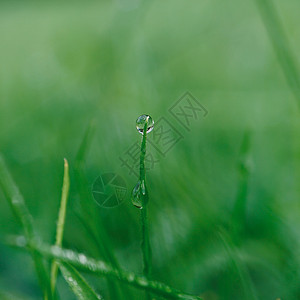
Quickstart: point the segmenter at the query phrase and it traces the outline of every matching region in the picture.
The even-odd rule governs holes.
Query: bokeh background
[[[155,121],[164,116],[183,137],[165,156],[157,156],[153,148],[147,148],[159,161],[147,174],[150,195],[149,210],[150,233],[153,250],[153,277],[186,292],[201,295],[207,300],[236,299],[300,299],[300,189],[300,145],[299,98],[287,80],[288,72],[299,68],[300,38],[299,0],[273,1],[283,30],[277,40],[289,43],[289,52],[278,56],[264,18],[258,1],[178,1],[108,0],[99,1],[0,1],[0,148],[33,216],[36,229],[45,242],[53,244],[62,183],[64,156],[68,159],[71,170],[71,188],[63,246],[103,259],[94,242],[87,233],[83,223],[92,217],[81,211],[78,186],[74,177],[75,156],[90,122],[94,123],[94,134],[83,166],[90,189],[97,176],[106,172],[116,172],[125,179],[129,191],[135,185],[136,177],[121,163],[120,158],[140,137],[135,128],[135,118],[144,113],[150,114]],[[86,198],[109,238],[112,250],[122,268],[142,274],[140,211],[132,206],[128,192],[123,204],[111,209],[100,207],[90,198]],[[0,247],[0,299],[42,299],[30,256],[25,252],[11,248],[2,243]],[[209,112],[192,120],[189,132],[170,114],[169,109],[188,90]],[[0,192],[0,223],[1,241],[9,234],[23,234],[4,197]],[[93,286],[107,299],[113,299],[106,281],[88,277]],[[60,276],[58,284],[61,300],[76,299]],[[286,54],[294,55],[294,64],[285,68],[281,58]],[[144,293],[132,289],[132,299],[143,299]]]

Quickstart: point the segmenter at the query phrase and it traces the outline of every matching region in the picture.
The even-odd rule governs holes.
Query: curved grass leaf
[[[32,218],[26,206],[24,199],[14,181],[7,168],[3,158],[0,153],[0,187],[2,188],[3,192],[9,203],[11,208],[15,215],[18,220],[22,226],[29,244],[33,243],[36,238],[35,232],[33,227]],[[49,277],[44,265],[42,259],[35,249],[29,247],[34,263],[40,286],[42,288],[45,300],[52,300],[52,295],[50,285]]]
[[[74,165],[74,172],[76,184],[77,185],[80,198],[80,202],[83,216],[82,217],[87,224],[87,228],[93,231],[92,236],[97,239],[95,243],[99,246],[99,251],[102,257],[110,263],[115,267],[118,267],[118,263],[114,255],[112,250],[111,243],[106,232],[103,224],[97,215],[94,205],[94,202],[84,170],[84,165],[86,157],[92,141],[95,129],[92,121],[90,125],[87,129],[84,136],[78,151],[76,157]]]
[[[3,300],[32,300],[32,298],[22,295],[16,294],[14,290],[14,292],[9,292],[1,290],[0,291],[0,299]]]
[[[146,116],[145,122],[142,135],[142,140],[140,154],[140,176],[138,184],[144,184],[144,189],[145,194],[139,190],[136,197],[141,200],[141,208],[141,213],[142,241],[141,246],[143,257],[144,268],[143,273],[147,279],[151,279],[152,265],[152,253],[149,234],[148,221],[147,214],[148,194],[146,186],[146,172],[145,165],[146,147],[147,133],[149,116]],[[146,298],[150,300],[153,298],[149,292],[146,292]],[[132,194],[134,195],[135,187]],[[145,116],[143,114],[140,118]],[[135,199],[133,196],[133,202]]]
[[[61,271],[64,278],[79,300],[99,300],[103,299],[102,297],[95,292],[81,275],[72,266],[65,264],[59,264],[60,271]]]
[[[245,223],[246,217],[246,213],[248,190],[248,185],[249,177],[251,170],[251,166],[249,163],[250,154],[251,140],[250,132],[246,131],[244,134],[241,146],[239,155],[240,157],[238,166],[239,172],[239,181],[237,194],[234,205],[232,213],[231,223],[232,231],[232,238],[235,243],[239,243],[244,232],[246,224]]]
[[[81,210],[80,220],[84,224],[84,228],[91,239],[97,247],[98,252],[102,258],[109,262],[114,268],[119,268],[118,262],[114,255],[110,240],[106,232],[103,222],[99,218],[94,207],[94,203],[87,179],[84,170],[84,166],[85,160],[93,138],[95,129],[94,122],[91,122],[86,131],[76,156],[74,167],[74,172],[76,184],[77,185],[80,198]],[[111,296],[114,299],[122,299],[120,288],[120,286],[109,279],[107,279],[108,284]],[[125,299],[129,299],[132,298],[128,290],[123,288]]]
[[[66,159],[64,159],[64,172],[63,183],[61,200],[58,219],[57,225],[56,236],[56,240],[55,245],[61,247],[63,238],[64,226],[65,222],[66,210],[69,192],[70,185],[69,172],[69,167],[68,163]],[[58,267],[57,263],[53,260],[51,267],[51,288],[53,293],[55,290],[56,281],[57,277]]]
[[[238,252],[238,251],[230,239],[230,238],[222,228],[221,227],[217,233],[217,235],[222,243],[230,261],[231,261],[232,266],[239,278],[244,291],[244,299],[251,300],[257,300],[258,298],[256,294],[256,291],[246,266],[243,264],[239,257]]]
[[[63,249],[59,247],[46,245],[40,242],[38,244],[32,245],[40,254],[51,259],[55,259],[60,262],[69,264],[80,270],[97,275],[111,278],[143,290],[148,291],[159,296],[169,299],[201,300],[201,297],[183,293],[161,282],[149,280],[143,276],[136,275],[136,274],[119,269],[115,269],[110,265],[103,261],[96,260],[71,250]],[[10,238],[8,242],[10,245],[22,248],[27,247],[17,242],[20,237],[16,238]]]
[[[297,101],[300,106],[300,74],[297,61],[294,56],[291,49],[289,41],[284,29],[278,13],[274,4],[272,0],[255,0],[257,5],[271,42],[287,82]]]

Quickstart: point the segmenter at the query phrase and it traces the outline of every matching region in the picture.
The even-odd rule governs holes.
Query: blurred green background
[[[135,118],[144,113],[150,114],[154,120],[164,117],[184,136],[147,174],[150,195],[149,212],[150,231],[153,250],[153,277],[186,292],[201,295],[208,300],[235,299],[300,299],[300,192],[298,183],[300,178],[300,132],[299,111],[300,99],[296,99],[288,84],[255,1],[178,1],[109,0],[103,1],[25,1],[0,1],[0,148],[33,216],[38,233],[46,243],[53,243],[62,183],[64,156],[69,160],[71,171],[71,191],[68,207],[64,246],[97,257],[97,250],[77,216],[80,211],[78,189],[73,174],[75,157],[88,125],[95,120],[95,134],[84,166],[90,188],[97,176],[106,172],[116,172],[125,178],[129,191],[137,180],[122,164],[120,158],[140,137],[135,128]],[[141,274],[142,266],[139,210],[132,206],[128,192],[125,201],[116,208],[101,208],[95,202],[91,204],[111,240],[114,252],[122,268]],[[26,253],[0,244],[0,291],[9,299],[42,299],[30,256]],[[295,0],[274,1],[293,53],[300,54],[300,2]],[[208,110],[208,115],[193,120],[189,132],[167,111],[187,90]],[[6,200],[0,191],[0,225],[1,239],[8,235],[23,233],[11,212]],[[62,300],[75,299],[66,283],[59,277],[58,288]],[[92,284],[107,299],[111,299],[106,282],[90,277]],[[133,299],[143,299],[144,294],[132,289]],[[299,54],[294,59],[299,64]]]

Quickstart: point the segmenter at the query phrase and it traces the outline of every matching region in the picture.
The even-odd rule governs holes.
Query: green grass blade
[[[146,196],[147,201],[143,202],[143,206],[141,209],[142,231],[142,249],[144,265],[144,275],[149,279],[151,278],[152,266],[152,252],[150,242],[148,224],[147,212],[148,198],[148,192],[146,186],[146,173],[145,164],[146,148],[147,130],[148,126],[148,122],[149,121],[145,122],[142,140],[140,156],[140,182],[144,182],[145,186]],[[150,295],[147,296],[150,298]]]
[[[85,160],[94,134],[94,126],[92,122],[87,129],[75,159],[74,173],[76,182],[78,189],[80,198],[83,217],[82,218],[88,223],[87,227],[94,232],[93,236],[97,238],[97,245],[103,245],[99,249],[100,255],[109,262],[117,268],[118,264],[112,252],[112,247],[110,246],[110,242],[103,225],[101,221],[96,214],[94,207],[94,202],[92,196],[85,173],[83,169]],[[84,218],[84,216],[89,216],[89,218]]]
[[[170,299],[202,300],[202,297],[186,294],[181,292],[163,283],[155,281],[149,280],[145,277],[134,274],[134,273],[115,268],[103,261],[93,259],[71,250],[65,249],[55,246],[46,245],[41,242],[33,246],[40,254],[51,259],[55,259],[63,263],[69,264],[80,270],[97,275],[111,278],[143,290],[148,291],[158,296]],[[21,248],[27,247],[17,242],[20,237],[14,238],[11,237],[7,242],[9,245]]]
[[[93,121],[91,121],[86,131],[85,132],[84,136],[77,153],[76,158],[76,163],[83,165],[84,164],[87,153],[90,147],[91,142],[92,142],[95,130],[95,122]]]
[[[292,92],[293,92],[295,97],[298,102],[298,105],[300,105],[300,73],[297,67],[297,63],[291,50],[288,39],[286,35],[277,12],[271,0],[256,0],[257,5],[259,9],[261,16],[274,49],[281,67]]]
[[[95,212],[92,205],[93,204],[88,187],[88,182],[85,175],[84,171],[84,165],[88,151],[90,147],[94,134],[95,130],[93,121],[91,122],[85,133],[82,141],[80,145],[75,159],[74,168],[74,173],[77,186],[81,202],[80,202],[83,213],[91,216],[95,216]]]
[[[239,177],[238,190],[233,209],[232,214],[231,223],[232,221],[233,239],[235,242],[239,243],[240,239],[245,228],[246,211],[247,201],[248,187],[249,175],[251,170],[251,166],[249,164],[250,149],[251,145],[250,134],[248,131],[244,134],[240,150],[238,168],[239,173]]]
[[[30,239],[34,237],[32,221],[32,218],[25,204],[23,197],[20,192],[18,188],[14,182],[5,164],[4,160],[0,154],[0,185],[5,196],[9,202],[11,208],[16,217],[22,226],[25,232],[25,236]]]
[[[78,271],[71,266],[66,264],[59,264],[59,267],[62,274],[64,278],[79,300],[99,300],[103,299],[100,295],[96,294],[96,293],[83,277],[80,275]]]
[[[64,228],[66,213],[67,204],[69,193],[70,184],[69,173],[69,167],[68,163],[66,159],[64,159],[64,172],[63,183],[61,200],[58,219],[57,224],[56,236],[56,240],[55,245],[61,247],[62,245],[63,236]],[[58,266],[56,261],[53,261],[51,267],[51,285],[52,293],[54,293],[55,289],[56,282],[58,270]]]
[[[146,206],[141,209],[142,235],[142,242],[141,249],[142,247],[144,266],[144,275],[149,279],[151,279],[152,267],[152,252],[150,242],[149,232],[148,227],[148,223],[147,208]]]
[[[140,173],[139,180],[137,184],[134,188],[132,192],[132,202],[134,206],[140,208],[141,212],[141,217],[142,239],[141,248],[143,256],[143,263],[144,267],[143,272],[144,276],[148,279],[151,279],[152,267],[152,251],[150,241],[148,223],[147,211],[147,207],[149,199],[146,181],[146,174],[145,163],[146,149],[147,133],[149,116],[143,115],[138,118],[138,119],[146,117],[143,121],[145,122],[144,127],[142,133],[142,141],[140,151]],[[149,300],[153,299],[151,295],[147,290],[146,294],[146,298]]]
[[[217,233],[219,238],[222,243],[234,270],[240,279],[241,285],[243,287],[244,293],[244,299],[251,300],[258,300],[258,298],[248,271],[246,267],[242,261],[241,261],[240,257],[236,248],[231,241],[229,236],[221,229]]]
[[[0,153],[0,187],[2,188],[3,192],[9,203],[12,210],[22,226],[26,237],[30,245],[36,238],[34,230],[32,221],[32,217],[29,212],[26,206],[24,199],[14,181],[7,168],[3,158]],[[44,299],[48,300],[52,300],[52,295],[50,285],[49,277],[44,265],[42,259],[35,249],[29,247],[34,263],[39,282],[43,292]]]
[[[3,300],[34,300],[31,297],[17,294],[14,293],[16,293],[15,291],[11,292],[6,291],[2,290],[0,290],[0,299]]]
[[[101,220],[96,213],[92,196],[84,170],[84,164],[94,133],[94,124],[92,121],[90,125],[87,129],[76,156],[74,170],[75,178],[79,193],[82,211],[81,222],[85,224],[84,228],[95,243],[96,246],[101,257],[107,261],[116,268],[120,267],[114,255],[110,240],[107,234],[104,226]],[[120,287],[110,280],[108,278],[108,285],[112,298],[117,299],[122,298],[120,292]],[[126,294],[126,299],[131,298],[128,290],[124,289],[124,294]],[[83,217],[85,216],[90,216],[87,218]]]

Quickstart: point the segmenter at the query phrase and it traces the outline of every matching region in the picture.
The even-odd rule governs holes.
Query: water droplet
[[[154,126],[154,120],[150,117],[152,116],[146,115],[140,115],[136,121],[136,127],[139,133],[143,134],[144,133],[144,129],[147,122],[147,128],[146,133],[148,133],[152,131]]]
[[[79,254],[79,261],[83,264],[85,264],[87,261],[87,257],[85,255],[81,254]]]
[[[60,247],[59,247],[55,245],[50,248],[52,248],[52,252],[54,255],[58,255],[62,252],[61,251]]]
[[[148,192],[144,180],[139,180],[135,187],[133,188],[132,195],[132,202],[135,207],[142,209],[144,204],[145,205],[146,205],[148,201]]]
[[[27,243],[26,238],[23,236],[18,236],[16,239],[16,244],[20,247],[25,247]]]

